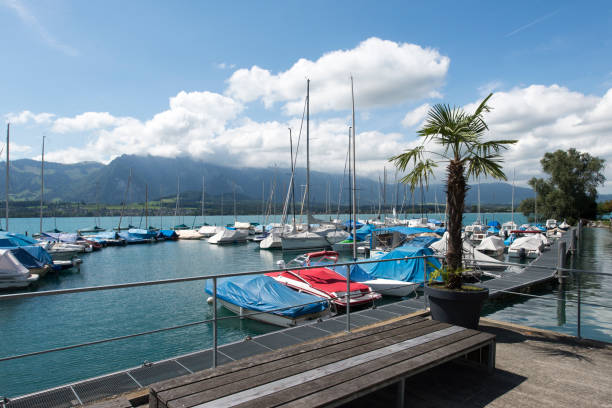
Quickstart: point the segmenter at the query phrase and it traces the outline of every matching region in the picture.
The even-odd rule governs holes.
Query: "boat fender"
[[[208,297],[207,300],[206,300],[209,305],[212,305],[213,301],[213,297]]]
[[[280,269],[285,269],[286,265],[284,260],[280,260],[276,262],[276,264],[279,270]]]

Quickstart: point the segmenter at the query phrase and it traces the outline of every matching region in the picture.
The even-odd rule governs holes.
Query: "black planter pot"
[[[477,329],[483,303],[488,297],[489,293],[488,289],[469,291],[456,291],[434,286],[426,286],[424,290],[429,302],[431,315],[433,319],[443,322],[452,324],[472,329]]]

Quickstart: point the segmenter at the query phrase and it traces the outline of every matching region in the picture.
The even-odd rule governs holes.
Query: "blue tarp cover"
[[[159,230],[158,234],[160,237],[167,238],[176,238],[178,237],[177,233],[173,230]]]
[[[127,242],[139,242],[144,241],[144,239],[140,237],[133,235],[126,231],[123,231],[118,233],[118,236],[123,239]]]
[[[0,232],[0,248],[11,248],[15,247],[28,246],[37,244],[37,241],[31,238],[21,234],[5,232]]]
[[[434,242],[438,241],[441,238],[429,236],[418,236],[416,237],[415,237],[407,243],[409,246],[418,247],[428,247]]]
[[[387,227],[374,230],[377,232],[390,231],[397,231],[405,235],[411,235],[429,232],[433,232],[431,229],[427,228],[408,227],[402,226],[396,226],[392,227]]]
[[[384,262],[369,264],[364,264],[360,267],[371,276],[375,278],[401,280],[401,281],[422,283],[425,261],[423,258],[390,262]],[[429,248],[424,247],[404,246],[400,246],[379,259],[391,259],[429,255],[433,255],[433,251]],[[437,259],[432,257],[427,259],[427,279],[433,270],[432,266],[429,263],[433,264],[437,269],[441,267],[440,263]]]
[[[104,232],[100,232],[95,235],[95,237],[104,240],[113,239],[117,239],[118,234],[114,231],[106,231]]]
[[[357,240],[359,241],[363,241],[377,228],[372,224],[366,224],[359,228],[356,232]]]
[[[53,260],[51,256],[45,249],[40,246],[36,245],[30,245],[28,246],[22,246],[21,248],[26,251],[32,256],[36,259],[43,264],[53,265]]]
[[[241,307],[257,311],[270,312],[289,317],[296,317],[325,310],[328,306],[327,302],[316,296],[295,291],[279,283],[269,276],[261,275],[251,275],[247,276],[237,276],[229,278],[219,278],[217,284],[217,295],[220,299]],[[212,280],[206,280],[206,292],[212,295]],[[280,311],[271,311],[289,307],[291,308]]]
[[[352,220],[351,220],[344,222],[343,225],[348,228],[352,229],[352,224],[353,224]],[[364,224],[358,221],[357,220],[356,225],[357,229],[361,228]]]
[[[494,227],[498,229],[502,228],[501,227],[501,224],[497,221],[493,220],[488,222],[487,226]]]
[[[17,259],[22,265],[28,269],[34,269],[43,267],[45,264],[37,259],[22,247],[10,249],[10,250]]]
[[[76,243],[79,237],[76,233],[54,233],[42,232],[41,235],[41,239],[48,241],[57,241],[67,243]]]
[[[496,227],[491,227],[486,231],[489,233],[491,233],[495,235],[498,235],[500,231],[500,229]]]
[[[156,238],[154,237],[158,234],[154,231],[152,231],[144,229],[139,229],[133,228],[135,229],[129,229],[128,232],[131,235],[138,238],[145,239]]]
[[[438,228],[433,231],[433,232],[437,234],[442,236],[446,231],[446,228]]]

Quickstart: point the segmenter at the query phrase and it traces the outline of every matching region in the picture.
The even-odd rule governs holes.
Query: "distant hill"
[[[182,198],[199,199],[202,189],[202,176],[205,180],[207,197],[211,198],[225,194],[233,194],[234,186],[238,200],[261,200],[263,195],[267,201],[273,184],[275,188],[275,202],[283,202],[290,178],[290,170],[283,168],[236,168],[207,163],[189,158],[167,158],[148,156],[122,155],[106,165],[93,162],[86,162],[73,164],[45,163],[45,202],[66,201],[73,202],[117,204],[124,201],[130,168],[133,174],[127,202],[143,202],[145,198],[145,185],[148,185],[149,200],[157,200],[161,197],[176,197],[179,179]],[[12,200],[37,200],[40,196],[40,162],[22,158],[11,163],[10,191]],[[348,177],[340,175],[311,171],[311,202],[322,203],[329,202],[332,209],[336,208],[341,187],[341,203],[348,203]],[[511,200],[512,186],[506,183],[483,183],[480,187],[481,204],[509,204]],[[357,181],[359,205],[376,207],[382,194],[379,182],[371,179],[359,177]],[[405,190],[404,186],[387,183],[385,196],[387,205],[397,204],[412,205],[411,192]],[[424,191],[423,202],[444,204],[444,187],[440,184],[434,184]],[[296,203],[300,202],[306,181],[305,169],[296,169]],[[530,188],[515,187],[515,204],[526,198],[534,196]],[[472,186],[467,195],[466,204],[477,203],[477,186]],[[0,200],[4,199],[5,189],[4,177],[0,177]],[[421,203],[420,188],[414,192],[415,206]],[[0,163],[0,174],[4,174],[6,163]]]

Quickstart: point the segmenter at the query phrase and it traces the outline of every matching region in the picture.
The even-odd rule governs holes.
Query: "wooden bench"
[[[207,407],[316,407],[340,405],[394,383],[398,383],[398,406],[403,406],[404,380],[408,377],[448,361],[460,358],[472,359],[492,371],[495,364],[495,336],[490,334],[442,323],[422,317],[404,319],[358,332],[341,335],[258,355],[221,366],[152,385],[150,389],[149,408]]]

